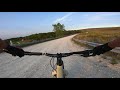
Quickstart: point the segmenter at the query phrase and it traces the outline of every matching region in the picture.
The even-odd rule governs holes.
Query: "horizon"
[[[27,36],[33,34],[40,33],[44,33],[51,32],[53,31],[53,27],[52,24],[60,23],[65,25],[65,29],[68,30],[77,30],[91,28],[95,28],[112,27],[119,27],[120,25],[120,12],[0,12],[0,38],[2,39],[6,39],[18,37],[22,37]]]

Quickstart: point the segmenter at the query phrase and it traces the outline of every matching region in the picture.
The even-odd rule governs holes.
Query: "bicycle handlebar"
[[[55,58],[62,57],[60,58],[65,57],[66,57],[70,56],[74,54],[78,54],[84,57],[94,56],[93,55],[93,51],[91,50],[87,50],[83,51],[74,52],[66,53],[62,53],[52,54],[48,53],[34,52],[27,52],[25,51],[24,55],[45,55],[51,57],[57,57]]]
[[[43,55],[43,53],[37,52],[29,52],[25,51],[24,54],[25,55]]]

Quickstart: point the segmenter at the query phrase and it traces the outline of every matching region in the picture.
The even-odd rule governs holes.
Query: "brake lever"
[[[95,56],[93,54],[93,50],[87,50],[82,54],[80,55],[84,57]]]

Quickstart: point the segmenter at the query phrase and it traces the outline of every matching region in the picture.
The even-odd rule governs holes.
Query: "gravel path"
[[[25,56],[21,58],[17,57],[13,57],[12,55],[5,53],[1,53],[0,56],[0,78],[52,78],[51,73],[52,68],[51,68],[50,64],[50,60],[51,58],[44,56]],[[85,58],[78,55],[74,56],[72,56],[63,58],[65,68],[68,72],[68,78],[120,78],[120,66],[119,64],[115,65],[111,65],[108,60],[103,59],[99,56]],[[31,51],[42,52],[55,53],[77,51],[85,50],[86,49],[75,44],[71,41],[71,39],[74,35],[66,37],[59,39],[50,41],[38,44],[23,48],[24,50]]]

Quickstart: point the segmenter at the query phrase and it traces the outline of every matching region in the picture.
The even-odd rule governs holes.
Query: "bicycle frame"
[[[54,70],[52,71],[52,75],[56,77],[57,78],[65,78],[66,74],[65,75],[64,64],[62,58],[63,57],[57,57],[57,65],[56,70]],[[59,54],[58,53],[58,55],[59,55]]]
[[[64,74],[64,70],[63,66],[61,66],[57,65],[57,78],[65,78]]]

